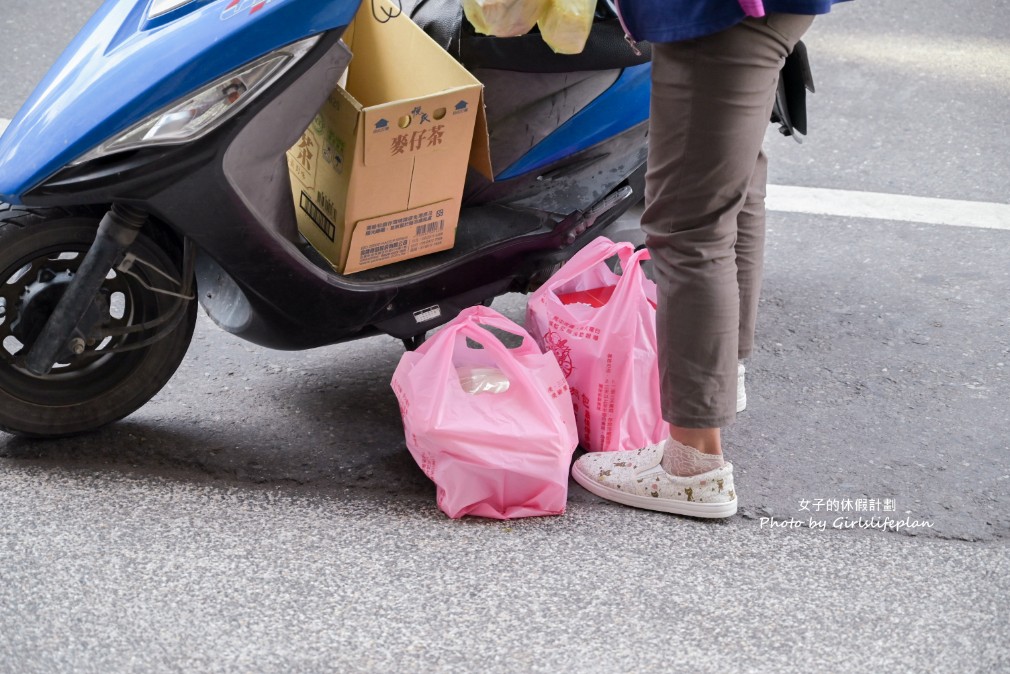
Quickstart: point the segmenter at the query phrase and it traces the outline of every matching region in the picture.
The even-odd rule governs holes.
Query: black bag
[[[815,89],[806,48],[804,42],[798,41],[792,52],[787,58],[781,71],[771,121],[781,125],[779,130],[783,135],[792,136],[799,142],[803,142],[796,134],[807,135],[806,91],[814,93]]]

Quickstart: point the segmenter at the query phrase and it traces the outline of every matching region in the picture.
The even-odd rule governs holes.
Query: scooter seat
[[[461,30],[459,46],[459,59],[464,66],[471,70],[478,68],[537,73],[555,73],[581,71],[596,71],[622,69],[646,63],[651,59],[651,45],[644,43],[636,43],[638,54],[626,40],[624,32],[617,18],[595,21],[584,50],[580,53],[572,55],[556,54],[536,31],[518,37],[500,38],[476,34],[468,22],[464,21]]]

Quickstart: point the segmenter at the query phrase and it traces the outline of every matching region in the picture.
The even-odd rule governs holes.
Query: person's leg
[[[749,186],[743,209],[738,217],[738,235],[735,249],[737,266],[737,278],[740,291],[740,313],[738,347],[738,359],[742,361],[750,356],[753,350],[758,305],[763,275],[766,222],[765,213],[765,202],[767,178],[767,158],[762,150],[759,155]]]
[[[761,270],[758,260],[763,244],[763,196],[765,175],[761,147],[774,99],[778,73],[787,54],[812,21],[812,17],[772,15],[763,19],[750,19],[720,34],[681,43],[653,45],[653,80],[649,167],[646,183],[646,206],[642,222],[655,263],[660,300],[658,314],[663,411],[674,439],[708,453],[721,454],[720,428],[735,418],[737,366],[742,349],[751,349],[754,311]],[[740,244],[742,270],[738,268],[738,248]]]
[[[765,203],[767,176],[767,159],[763,151],[759,155],[744,206],[738,218],[738,235],[736,248],[737,278],[740,294],[740,324],[738,350],[739,363],[737,377],[737,414],[745,409],[747,405],[745,382],[746,370],[743,361],[750,356],[753,350],[757,314],[764,262],[765,224]]]
[[[743,207],[737,219],[737,239],[735,249],[737,272],[736,277],[739,290],[739,324],[737,357],[740,362],[750,356],[753,349],[758,305],[763,273],[765,233],[766,228],[765,203],[767,176],[767,158],[763,151],[759,151],[758,159],[750,181]],[[681,444],[694,448],[706,454],[722,455],[720,428],[688,428],[671,425],[671,436]],[[701,472],[712,467],[717,467],[718,463],[695,457],[695,468],[689,469],[681,468],[678,473]],[[736,395],[740,392],[740,376],[737,372]],[[681,456],[678,461],[683,465],[686,457]],[[739,411],[739,397],[736,397],[736,407]]]

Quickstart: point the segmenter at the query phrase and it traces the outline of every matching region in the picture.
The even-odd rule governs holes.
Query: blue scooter
[[[218,326],[245,339],[274,349],[306,349],[384,333],[414,347],[433,329],[467,308],[506,293],[533,289],[643,197],[650,73],[648,44],[628,44],[617,16],[603,1],[583,54],[556,56],[537,34],[501,39],[475,34],[463,17],[458,0],[400,0],[399,7],[484,84],[494,181],[472,171],[467,179],[454,249],[349,275],[338,274],[298,233],[285,153],[308,127],[352,57],[340,37],[358,10],[359,0],[107,0],[59,59],[0,138],[0,430],[25,436],[56,437],[90,431],[130,414],[152,398],[172,376],[190,345],[199,301]]]
[[[218,326],[252,342],[282,350],[306,349],[383,333],[403,340],[410,347],[466,307],[536,286],[642,197],[649,90],[649,53],[626,44],[615,17],[601,15],[583,55],[555,56],[537,34],[504,40],[473,34],[455,0],[399,5],[484,83],[494,180],[469,175],[454,249],[350,275],[339,275],[298,233],[285,154],[313,119],[352,57],[340,37],[359,9],[357,0],[107,0],[59,59],[0,139],[0,429],[24,436],[55,437],[90,431],[128,415],[150,400],[172,376],[189,346],[196,319],[196,297]]]

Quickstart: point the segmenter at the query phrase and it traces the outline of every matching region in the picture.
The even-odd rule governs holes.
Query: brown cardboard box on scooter
[[[287,157],[300,232],[325,256],[337,272],[348,274],[453,247],[467,165],[492,178],[481,84],[388,0],[365,1],[343,38],[354,56],[348,69],[346,87],[338,87]]]

